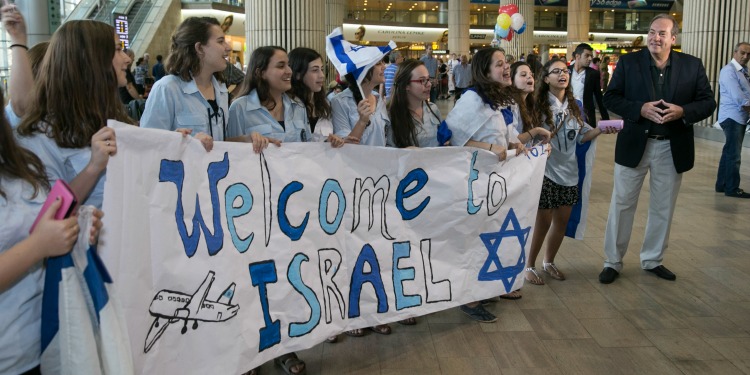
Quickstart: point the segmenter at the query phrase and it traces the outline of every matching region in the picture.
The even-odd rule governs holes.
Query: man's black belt
[[[649,135],[648,138],[656,140],[668,140],[670,139],[669,136],[663,135]]]

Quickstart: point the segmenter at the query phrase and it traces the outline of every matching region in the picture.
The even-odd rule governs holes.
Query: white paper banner
[[[523,286],[523,271],[535,221],[546,157],[539,148],[501,163],[488,151],[455,147],[409,150],[348,145],[336,150],[326,143],[285,143],[280,147],[270,146],[262,155],[254,154],[249,144],[217,142],[208,154],[197,141],[179,134],[110,123],[117,131],[118,154],[109,160],[104,206],[105,216],[100,251],[113,277],[118,299],[125,310],[137,373],[241,373],[287,352],[308,348],[339,332],[418,316],[506,293]]]

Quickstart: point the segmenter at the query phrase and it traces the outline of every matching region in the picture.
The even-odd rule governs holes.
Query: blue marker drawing
[[[531,226],[522,229],[513,209],[511,207],[499,231],[479,234],[488,252],[488,257],[478,274],[478,281],[493,281],[502,280],[507,292],[511,290],[513,284],[518,275],[524,270],[526,259],[525,248],[530,232]],[[521,248],[518,260],[515,265],[503,266],[499,258],[498,251],[503,238],[517,237]],[[492,271],[489,270],[494,263],[496,269]],[[509,224],[512,224],[512,229],[509,229]]]

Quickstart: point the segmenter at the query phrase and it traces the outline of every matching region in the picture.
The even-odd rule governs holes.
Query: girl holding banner
[[[211,17],[189,17],[178,26],[171,38],[172,42],[166,64],[168,74],[154,84],[147,100],[145,110],[141,118],[141,127],[179,131],[185,136],[192,135],[203,144],[208,152],[212,149],[214,140],[221,141],[225,139],[227,121],[225,116],[228,111],[228,93],[222,73],[228,65],[226,58],[231,51],[230,45],[226,42],[224,33],[217,20]]]
[[[570,83],[570,74],[564,60],[551,60],[545,64],[542,70],[542,82],[536,97],[536,106],[540,113],[543,127],[550,130],[553,135],[551,142],[553,150],[547,161],[537,217],[526,269],[526,280],[535,285],[543,285],[544,282],[535,268],[535,262],[544,241],[547,237],[547,246],[543,261],[543,271],[555,280],[565,280],[565,275],[557,268],[554,261],[563,239],[572,208],[578,200],[578,165],[575,153],[576,149],[576,142],[580,144],[591,141],[603,133],[616,133],[610,128],[593,128],[582,120],[581,111],[574,98]]]
[[[313,140],[305,104],[290,97],[287,92],[292,89],[292,72],[286,50],[276,46],[259,47],[254,51],[249,61],[248,70],[238,97],[232,104],[229,111],[229,123],[227,134],[230,141],[253,143],[254,152],[259,153],[271,143],[280,146],[282,142],[305,142]],[[341,147],[344,142],[338,136],[328,137],[333,147]]]
[[[106,126],[108,118],[132,124],[119,100],[118,87],[124,87],[127,83],[125,72],[130,61],[112,27],[104,23],[90,20],[77,20],[64,23],[55,33],[50,42],[45,61],[39,72],[33,106],[18,128],[19,143],[37,155],[44,163],[50,184],[59,179],[68,181],[72,190],[81,202],[101,209],[106,168],[110,155],[116,154],[117,148],[114,130]],[[70,67],[85,67],[85,69],[70,69]]]
[[[378,85],[385,83],[384,71],[384,64],[381,60],[365,73],[365,77],[361,84],[363,101],[356,102],[353,90],[358,88],[351,86],[337,95],[331,100],[333,129],[335,134],[341,137],[349,137],[359,139],[360,144],[372,146],[385,146],[389,135],[391,123],[387,112],[385,100],[373,89]]]
[[[392,142],[394,146],[399,148],[412,147],[435,147],[439,146],[437,134],[441,120],[441,116],[438,107],[433,103],[428,102],[430,91],[432,85],[427,69],[422,61],[411,59],[403,62],[397,71],[394,81],[394,87],[391,101],[388,106],[388,113],[393,125],[393,133]]]
[[[17,144],[10,126],[5,116],[0,116],[0,221],[3,225],[0,229],[0,308],[3,312],[0,317],[0,373],[39,373],[41,350],[42,292],[44,281],[44,258],[66,254],[71,250],[79,234],[79,228],[76,217],[59,220],[54,220],[54,215],[61,206],[61,200],[54,201],[42,215],[33,232],[27,235],[45,200],[50,186],[44,166],[37,156]],[[101,225],[102,211],[95,210],[94,221],[89,241],[94,243]],[[4,99],[0,90],[0,103]]]

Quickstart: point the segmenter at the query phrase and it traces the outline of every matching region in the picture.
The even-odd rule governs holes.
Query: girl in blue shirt
[[[0,114],[0,222],[4,224],[0,228],[0,312],[0,366],[0,373],[8,374],[32,372],[39,373],[41,342],[42,297],[44,280],[44,258],[62,255],[70,251],[78,236],[79,229],[76,217],[55,221],[54,214],[61,205],[60,201],[54,202],[43,215],[32,233],[27,235],[47,196],[49,185],[43,163],[35,155],[17,144],[6,118]],[[101,226],[101,211],[96,210],[94,216],[95,221],[89,240],[93,243]],[[0,91],[0,103],[4,97]]]
[[[227,65],[226,59],[231,49],[217,20],[211,17],[191,17],[184,20],[177,28],[171,38],[172,42],[166,64],[167,75],[154,84],[147,100],[145,110],[141,119],[141,127],[178,131],[186,135],[192,135],[202,143],[208,152],[213,148],[213,141],[225,141],[228,107],[228,93],[222,73]]]

